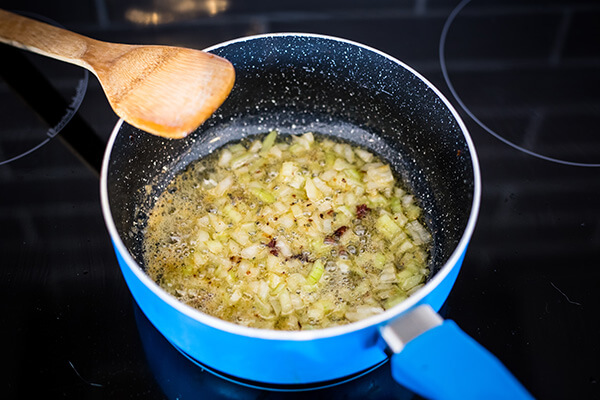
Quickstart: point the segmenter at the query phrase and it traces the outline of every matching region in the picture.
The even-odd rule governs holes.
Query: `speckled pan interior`
[[[110,206],[119,235],[137,262],[143,266],[141,233],[154,200],[173,176],[193,161],[232,141],[275,129],[284,134],[298,134],[309,131],[341,138],[370,149],[389,161],[419,199],[434,237],[431,266],[434,273],[446,262],[459,242],[467,224],[473,200],[473,168],[468,146],[463,133],[452,113],[429,85],[405,65],[379,52],[356,44],[325,37],[298,35],[272,35],[231,42],[210,50],[232,62],[236,71],[236,83],[229,97],[215,115],[187,138],[180,140],[167,140],[144,133],[124,123],[113,146],[108,172],[108,186]]]

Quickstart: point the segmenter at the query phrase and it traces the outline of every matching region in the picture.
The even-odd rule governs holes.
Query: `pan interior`
[[[288,35],[284,36],[266,36],[232,43],[216,48],[213,52],[230,60],[236,69],[236,83],[230,96],[216,114],[185,140],[169,140],[149,135],[123,123],[113,146],[107,176],[110,207],[120,237],[136,261],[143,267],[142,234],[148,214],[156,199],[174,175],[195,160],[212,152],[227,143],[275,129],[282,134],[300,134],[308,131],[340,138],[369,149],[388,161],[418,199],[425,215],[425,220],[434,236],[430,268],[435,273],[448,260],[461,238],[469,218],[474,190],[472,161],[464,135],[452,113],[429,85],[397,61],[370,49],[346,42],[323,37]]]

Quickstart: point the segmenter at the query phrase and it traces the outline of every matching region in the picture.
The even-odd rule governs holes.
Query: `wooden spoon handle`
[[[0,10],[0,42],[63,61],[78,65],[91,70],[90,66],[84,59],[86,52],[92,47],[97,46],[98,42],[90,38],[44,23],[33,20],[4,10]]]

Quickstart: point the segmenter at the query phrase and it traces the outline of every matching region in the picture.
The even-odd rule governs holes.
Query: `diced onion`
[[[402,301],[424,285],[428,275],[428,247],[433,239],[421,217],[422,213],[416,198],[397,182],[391,168],[368,150],[308,133],[280,141],[275,130],[260,138],[250,138],[217,151],[211,158],[193,164],[175,178],[168,188],[158,199],[149,219],[144,245],[148,273],[166,290],[180,300],[207,313],[239,324],[266,329],[313,329],[354,322],[378,314]]]

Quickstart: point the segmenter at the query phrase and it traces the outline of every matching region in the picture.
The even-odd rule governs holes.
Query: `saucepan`
[[[123,275],[134,298],[151,323],[182,353],[225,376],[278,388],[334,383],[369,370],[391,358],[392,375],[401,384],[425,397],[436,398],[530,398],[529,394],[498,360],[470,338],[451,321],[445,321],[436,313],[446,300],[458,275],[478,214],[481,186],[477,156],[471,139],[457,112],[438,90],[412,68],[384,53],[360,44],[332,37],[303,34],[272,34],[244,38],[220,44],[206,50],[230,60],[236,69],[236,83],[229,97],[215,115],[184,140],[168,140],[144,133],[120,120],[115,127],[106,150],[101,175],[101,195],[103,212]],[[142,235],[152,205],[168,182],[191,162],[241,138],[268,132],[274,128],[284,135],[312,132],[341,138],[369,149],[387,160],[419,200],[433,238],[429,267],[432,273],[426,284],[404,301],[380,314],[343,326],[296,332],[248,328],[217,319],[185,305],[159,287],[144,271]]]

